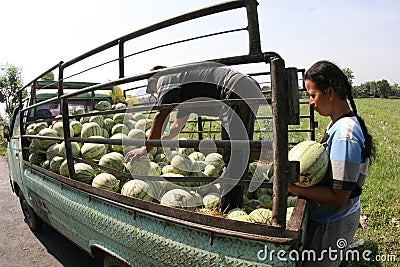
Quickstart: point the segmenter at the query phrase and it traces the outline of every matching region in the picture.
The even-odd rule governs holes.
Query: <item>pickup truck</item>
[[[25,219],[32,231],[39,231],[44,223],[54,228],[106,266],[298,266],[302,264],[298,258],[287,256],[301,251],[307,223],[307,201],[298,197],[292,205],[288,203],[287,183],[299,178],[298,164],[288,161],[288,150],[290,146],[305,139],[312,139],[315,126],[312,110],[306,108],[306,114],[301,114],[301,98],[303,69],[285,68],[285,63],[278,53],[261,51],[256,0],[242,1],[229,1],[196,10],[150,26],[128,34],[94,49],[69,61],[57,63],[19,90],[20,100],[11,120],[8,150],[10,181],[13,192],[18,196]],[[188,138],[168,141],[156,140],[133,140],[113,137],[114,127],[90,136],[82,133],[88,131],[83,124],[94,123],[104,129],[106,120],[125,126],[130,130],[135,127],[127,122],[136,114],[146,114],[147,123],[158,109],[173,109],[175,105],[159,105],[147,100],[131,105],[127,103],[130,93],[144,88],[131,84],[141,82],[145,85],[155,71],[147,71],[125,77],[126,60],[131,56],[124,54],[124,44],[143,35],[192,20],[236,9],[246,10],[248,25],[244,30],[248,32],[249,54],[231,57],[204,60],[232,67],[256,63],[261,66],[260,71],[247,74],[255,79],[265,77],[270,85],[263,87],[263,98],[254,100],[259,102],[266,114],[258,114],[256,119],[261,126],[254,130],[254,138],[248,140],[250,156],[247,170],[236,179],[246,190],[255,180],[249,175],[250,165],[260,159],[261,154],[266,155],[268,169],[272,164],[273,174],[269,168],[257,181],[258,190],[270,195],[268,220],[257,222],[246,214],[260,207],[263,203],[246,199],[249,206],[240,210],[246,219],[230,218],[217,206],[207,209],[201,204],[195,209],[168,205],[155,198],[145,198],[143,194],[126,195],[120,189],[130,181],[150,179],[149,182],[212,183],[220,177],[209,175],[196,175],[164,176],[159,173],[128,173],[126,163],[120,169],[113,165],[101,165],[101,159],[84,156],[82,149],[89,143],[105,147],[107,155],[112,152],[124,156],[125,148],[144,144],[163,148],[165,153],[177,145],[187,151],[198,152],[204,140],[212,141],[216,148],[216,153],[238,140],[233,140],[228,144],[220,138],[214,125],[219,119],[207,117],[192,117],[182,132]],[[118,48],[118,78],[104,83],[73,82],[64,80],[64,73],[69,67],[111,48]],[[94,177],[106,173],[118,178],[117,188],[94,186]],[[59,73],[56,81],[41,81],[40,77],[52,71]],[[41,134],[44,128],[48,132],[56,129],[56,124],[61,126],[55,135]],[[29,90],[28,98],[22,99],[22,90]],[[114,122],[121,113],[124,117],[124,121]],[[173,72],[180,66],[174,66],[165,70]],[[86,169],[82,171],[76,164],[84,165]],[[76,129],[71,126],[79,123],[82,127]],[[67,173],[60,171],[62,162]],[[99,108],[105,103],[109,103],[108,108]],[[250,198],[250,191],[243,198]],[[299,125],[307,125],[300,130]],[[199,192],[192,193],[199,197]]]

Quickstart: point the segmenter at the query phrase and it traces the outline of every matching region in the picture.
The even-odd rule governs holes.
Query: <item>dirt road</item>
[[[19,204],[19,200],[12,192],[9,181],[7,161],[0,156],[0,267],[56,267],[60,266],[79,267],[90,267],[95,265],[94,260],[88,255],[66,239],[52,228],[45,225],[42,231],[36,235],[31,232],[28,226],[24,221],[23,215]]]

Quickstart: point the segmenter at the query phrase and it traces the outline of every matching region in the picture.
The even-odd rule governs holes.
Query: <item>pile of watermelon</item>
[[[92,116],[82,117],[78,120],[71,118],[69,131],[71,136],[86,138],[106,138],[124,140],[143,140],[136,146],[113,145],[87,142],[83,143],[71,142],[73,157],[82,159],[93,163],[74,162],[75,179],[98,188],[115,192],[126,196],[159,203],[170,207],[205,211],[220,210],[222,189],[220,184],[216,183],[178,181],[183,177],[220,177],[224,173],[225,163],[221,154],[215,152],[204,154],[191,148],[169,148],[155,147],[145,156],[141,157],[130,163],[125,163],[125,153],[143,145],[152,122],[151,118],[147,114],[139,113],[119,113],[108,115],[99,115],[94,112]],[[57,140],[48,140],[31,138],[29,148],[29,161],[34,164],[66,177],[69,177],[66,155],[65,143]],[[231,210],[226,216],[231,219],[271,224],[272,189],[259,188],[252,192],[244,190],[244,208]],[[313,157],[308,155],[302,169],[308,180],[303,179],[299,185],[308,186],[307,181],[311,181],[314,186],[322,177],[309,177],[309,173],[316,173],[320,176],[326,172],[327,159],[322,150],[313,143],[308,143],[300,148],[296,148],[292,154],[292,160],[301,160],[303,154],[309,154],[316,150],[319,154]],[[53,121],[52,123],[42,122],[31,124],[26,128],[27,134],[40,136],[63,137],[64,129],[61,121]],[[253,162],[249,164],[248,178],[254,181],[268,181],[272,177],[271,164],[265,164],[258,162]],[[126,109],[127,105],[123,103],[112,104],[106,101],[100,101],[96,106],[97,111]],[[293,207],[297,197],[288,196],[288,207]],[[80,115],[85,114],[85,110],[77,108],[72,115]],[[160,179],[164,177],[175,177],[171,179]]]

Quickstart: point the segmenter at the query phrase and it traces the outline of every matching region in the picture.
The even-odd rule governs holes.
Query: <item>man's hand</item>
[[[137,158],[142,157],[140,156],[145,156],[147,155],[147,151],[146,147],[142,147],[129,151],[125,156],[125,162],[131,163],[131,162]]]

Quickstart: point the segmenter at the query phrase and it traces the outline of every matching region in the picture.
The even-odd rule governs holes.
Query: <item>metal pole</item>
[[[273,205],[272,214],[273,212],[272,225],[285,230],[286,220],[287,198],[288,190],[287,192],[288,179],[287,175],[288,165],[288,124],[286,112],[287,112],[286,88],[285,75],[285,64],[283,59],[279,58],[275,58],[271,60],[272,101],[273,125],[273,135],[274,173],[273,177],[274,181],[273,186]]]

